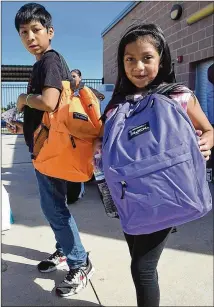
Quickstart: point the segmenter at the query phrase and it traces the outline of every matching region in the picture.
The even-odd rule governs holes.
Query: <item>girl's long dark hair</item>
[[[136,91],[136,87],[132,83],[127,77],[125,71],[123,62],[125,49],[126,45],[130,43],[135,42],[138,38],[147,36],[150,43],[154,45],[158,52],[160,56],[160,62],[159,71],[156,77],[146,88],[146,90],[150,90],[155,89],[164,83],[175,83],[175,74],[173,69],[169,47],[164,36],[163,32],[160,27],[154,24],[143,24],[130,27],[121,39],[118,47],[117,60],[118,73],[114,91],[111,99],[106,108],[104,112],[104,118],[106,113],[106,112],[123,99],[124,99],[126,95],[134,94]]]

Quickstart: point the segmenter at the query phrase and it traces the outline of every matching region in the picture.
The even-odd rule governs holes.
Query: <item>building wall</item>
[[[145,1],[141,2],[111,29],[103,37],[103,61],[104,83],[115,83],[117,70],[116,56],[117,48],[120,38],[129,26],[138,20],[143,21],[146,23],[154,23],[159,25],[163,30],[169,45],[173,61],[175,61],[175,69],[176,77],[178,82],[183,82],[191,88],[195,88],[195,69],[198,62],[209,58],[214,57],[213,39],[214,25],[214,16],[213,14],[191,25],[187,24],[186,19],[191,15],[209,4],[214,2],[206,1],[185,1],[181,2],[173,1]],[[171,20],[170,15],[171,7],[176,3],[182,4],[183,10],[181,18],[176,21]],[[179,55],[183,55],[183,62],[179,64],[176,60]]]

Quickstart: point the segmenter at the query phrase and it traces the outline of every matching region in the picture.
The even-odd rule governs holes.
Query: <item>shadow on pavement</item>
[[[99,304],[83,300],[78,300],[74,298],[74,296],[70,299],[66,299],[55,296],[54,290],[45,289],[36,283],[40,279],[38,278],[44,279],[49,281],[49,285],[53,283],[55,288],[55,280],[58,283],[62,281],[64,276],[65,272],[61,271],[54,272],[47,274],[43,275],[36,271],[35,266],[31,265],[12,262],[7,260],[8,267],[6,271],[2,273],[2,287],[5,291],[2,291],[2,306],[32,306],[32,300],[34,306],[99,306]],[[13,303],[17,301],[17,305]],[[46,286],[47,288],[47,281]]]
[[[7,267],[6,272],[2,272],[2,290],[2,306],[32,306],[32,301],[34,306],[98,306],[100,305],[89,301],[75,299],[75,295],[68,299],[57,297],[55,294],[55,287],[62,281],[66,274],[66,270],[60,270],[49,273],[42,274],[37,270],[36,265],[34,265],[23,263],[19,263],[8,260],[6,261]],[[13,255],[20,256],[30,259],[41,260],[46,258],[47,254],[32,249],[2,244],[2,252],[5,254],[9,253]],[[17,304],[13,303],[17,301]]]
[[[24,257],[31,260],[40,261],[47,258],[49,255],[48,253],[42,252],[39,251],[34,249],[18,246],[12,245],[8,245],[4,243],[1,244],[2,252],[2,253],[6,254],[10,254],[18,256]]]

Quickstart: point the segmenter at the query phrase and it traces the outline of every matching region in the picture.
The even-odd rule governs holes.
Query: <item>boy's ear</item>
[[[54,36],[54,29],[55,28],[51,27],[48,29],[49,38],[51,41]]]

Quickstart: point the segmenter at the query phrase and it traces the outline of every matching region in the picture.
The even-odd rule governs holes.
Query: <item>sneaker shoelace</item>
[[[58,250],[54,252],[48,259],[50,260],[54,260],[59,257],[62,257],[62,255]]]
[[[74,280],[76,276],[79,272],[83,275],[85,275],[86,279],[86,285],[87,287],[88,279],[86,272],[83,269],[79,268],[75,268],[77,269],[70,269],[69,273],[66,276],[64,281],[66,282],[67,281],[72,282],[73,278]],[[79,285],[73,284],[73,286],[77,286]]]

